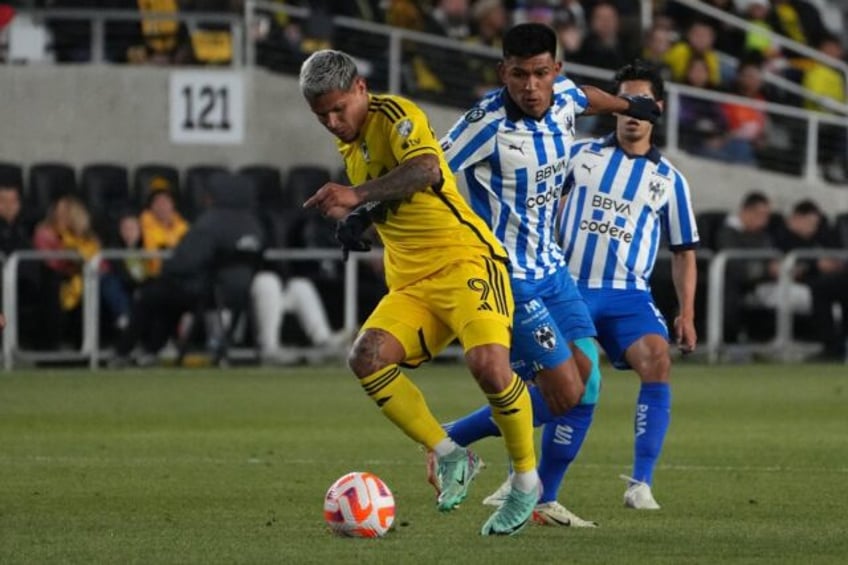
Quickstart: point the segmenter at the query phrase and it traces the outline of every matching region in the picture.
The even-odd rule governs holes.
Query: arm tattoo
[[[403,163],[384,175],[366,182],[356,188],[368,202],[379,201],[401,200],[440,182],[441,176],[437,155],[427,154],[418,156]]]

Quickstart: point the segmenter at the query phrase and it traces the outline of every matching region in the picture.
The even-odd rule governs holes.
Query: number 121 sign
[[[170,135],[172,143],[221,144],[241,144],[244,136],[244,100],[242,75],[234,72],[218,71],[173,71],[170,76]]]

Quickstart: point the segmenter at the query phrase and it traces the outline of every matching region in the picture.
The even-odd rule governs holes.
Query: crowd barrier
[[[99,269],[102,261],[132,257],[142,259],[167,257],[167,252],[156,252],[106,249],[86,262],[73,251],[19,251],[1,259],[3,267],[3,309],[7,319],[7,326],[3,334],[3,367],[8,371],[23,363],[54,362],[88,362],[90,369],[97,370],[113,353],[102,348],[99,330],[100,307],[99,292]],[[82,340],[79,349],[55,351],[29,351],[21,349],[18,339],[19,322],[17,305],[19,265],[25,261],[43,261],[52,259],[72,260],[82,264],[84,288],[82,302]],[[707,334],[700,347],[710,363],[721,362],[728,351],[742,346],[724,343],[723,331],[725,275],[730,260],[780,260],[780,266],[777,284],[779,301],[776,310],[776,331],[773,340],[766,343],[744,346],[757,349],[777,361],[786,362],[797,361],[811,349],[811,344],[796,341],[793,337],[793,313],[789,295],[796,263],[801,260],[825,258],[848,259],[848,250],[828,249],[807,249],[784,254],[772,249],[745,250],[727,250],[713,254],[707,250],[699,251],[699,258],[709,260],[708,272],[699,274],[707,277],[706,318]],[[361,261],[382,257],[381,250],[376,249],[366,253],[351,254],[344,267],[344,328],[352,333],[356,331],[359,312],[357,300],[357,276]],[[271,249],[266,251],[265,258],[269,261],[340,261],[340,251],[334,248],[321,249]],[[459,357],[462,353],[458,347],[452,347],[443,355]],[[665,251],[659,258],[666,261],[671,255]]]

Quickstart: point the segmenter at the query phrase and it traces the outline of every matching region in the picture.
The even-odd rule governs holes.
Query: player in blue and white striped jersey
[[[697,338],[694,326],[694,297],[697,277],[695,255],[698,237],[687,180],[651,143],[652,124],[619,115],[615,133],[605,138],[583,141],[573,145],[567,171],[564,205],[561,212],[559,232],[567,263],[588,306],[597,329],[599,342],[615,367],[635,369],[642,382],[636,408],[634,464],[625,496],[626,506],[639,509],[659,509],[651,490],[653,474],[669,424],[671,399],[669,383],[670,365],[668,329],[650,294],[649,278],[655,264],[662,231],[666,234],[672,253],[672,274],[680,312],[674,321],[675,340],[683,353],[694,350]],[[622,68],[616,75],[617,93],[663,100],[663,84],[658,72],[651,67],[639,63]]]
[[[498,68],[504,87],[488,94],[457,123],[441,141],[448,163],[457,178],[465,182],[473,210],[485,220],[508,252],[515,307],[511,358],[516,371],[525,378],[535,378],[537,386],[530,390],[537,424],[547,424],[543,436],[557,448],[549,450],[538,466],[544,490],[535,517],[548,523],[567,525],[592,525],[570,513],[556,502],[565,467],[574,457],[587,432],[598,393],[600,376],[597,366],[597,352],[593,339],[596,332],[588,311],[567,270],[562,249],[556,244],[554,227],[574,133],[574,123],[579,114],[621,112],[652,120],[659,116],[659,108],[653,100],[613,96],[594,87],[580,87],[561,74],[562,63],[556,61],[556,35],[550,28],[540,24],[521,24],[508,31],[503,40],[504,57]],[[448,425],[450,436],[463,446],[497,430],[490,423],[487,408]],[[568,430],[568,441],[562,441],[563,431]]]

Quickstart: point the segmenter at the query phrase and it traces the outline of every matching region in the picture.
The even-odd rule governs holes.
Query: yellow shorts
[[[509,348],[511,340],[513,301],[508,272],[504,263],[486,257],[474,256],[450,264],[433,275],[398,290],[390,291],[380,302],[361,329],[381,329],[393,335],[403,346],[406,353],[403,365],[416,366],[431,359],[457,337],[465,351],[480,345],[499,344]]]

